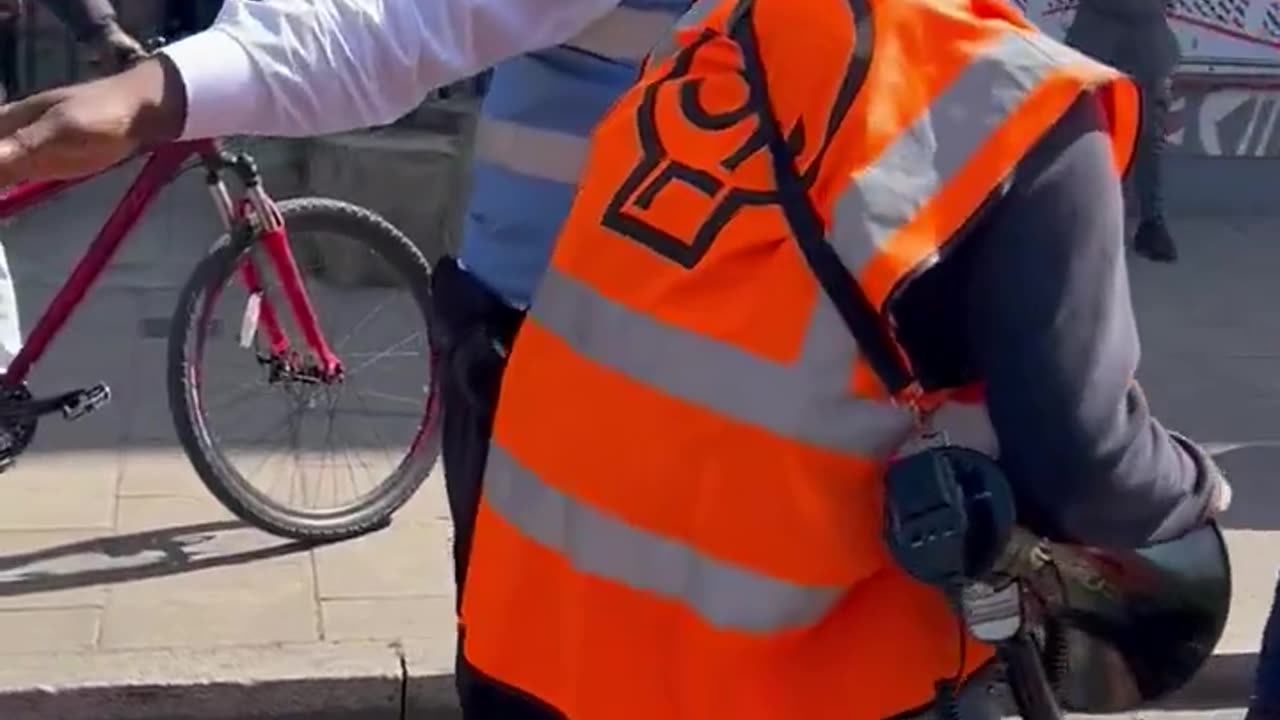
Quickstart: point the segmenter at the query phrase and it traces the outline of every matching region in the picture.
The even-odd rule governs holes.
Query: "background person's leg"
[[[199,5],[196,21],[198,25],[198,30],[202,30],[206,29],[213,24],[222,8],[223,0],[195,0]]]
[[[196,0],[167,0],[164,4],[164,23],[167,40],[171,42],[199,31],[199,8]]]
[[[1248,720],[1280,720],[1280,579],[1278,581],[1271,610],[1264,630],[1255,678],[1254,690],[1248,715]]]
[[[19,16],[0,18],[0,103],[7,102],[18,95],[19,89],[19,74],[18,70],[19,48]]]
[[[1171,80],[1168,76],[1142,83],[1143,101],[1143,124],[1135,150],[1132,182],[1138,205],[1140,222],[1133,243],[1135,252],[1151,260],[1162,262],[1174,262],[1177,258],[1177,248],[1166,223],[1164,201],[1164,154],[1166,146],[1165,132],[1171,100]]]
[[[432,293],[436,315],[432,320],[432,348],[439,358],[436,369],[443,410],[442,449],[447,496],[454,528],[453,552],[459,609],[464,588],[472,536],[479,504],[492,427],[505,360],[494,347],[495,342],[509,349],[524,313],[509,306],[449,258],[444,258],[435,268],[432,279]],[[456,667],[455,684],[465,720],[557,720],[560,716],[545,709],[541,704],[484,676],[465,660],[460,626]]]

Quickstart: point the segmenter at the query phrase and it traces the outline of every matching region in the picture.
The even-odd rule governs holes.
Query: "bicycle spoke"
[[[421,406],[425,400],[426,394],[419,397],[413,397],[394,395],[374,390],[367,390],[362,394],[375,398],[417,406]]]
[[[252,397],[259,397],[266,384],[256,379],[237,386],[233,391],[237,394],[216,403],[205,406],[206,411],[227,407],[231,405],[237,404]]]
[[[336,404],[332,400],[329,404],[326,421],[325,446],[325,458],[332,456],[332,442],[334,437],[335,415]],[[334,486],[334,500],[335,506],[338,502],[337,493],[337,483],[335,479]],[[321,471],[321,476],[323,479],[323,465]]]
[[[350,468],[350,460],[351,452],[354,450],[356,454],[356,460],[359,465],[368,472],[372,472],[367,463],[360,456],[358,448],[350,448],[344,446],[344,454],[348,459],[348,465]],[[356,485],[354,469],[352,469],[351,476],[351,483],[358,493],[360,492],[359,487]]]
[[[378,433],[376,423],[370,423],[370,426],[386,457],[388,464],[395,465],[386,451],[387,445],[382,439],[380,433]],[[355,391],[356,397],[368,416],[368,407],[364,404],[363,399],[359,391]]]
[[[347,377],[355,376],[375,362],[390,355],[409,342],[419,337],[422,333],[416,333],[399,341],[387,349],[376,354],[366,362],[354,369],[346,372]]]
[[[206,298],[207,306],[191,311],[195,325],[183,331],[188,363],[198,361],[202,377],[187,391],[187,412],[198,428],[183,443],[198,443],[211,460],[201,478],[228,488],[237,514],[272,532],[300,538],[338,537],[359,528],[368,529],[399,505],[426,475],[435,453],[421,453],[420,442],[436,443],[436,437],[421,433],[435,407],[430,401],[433,356],[428,351],[429,296],[427,267],[408,240],[374,216],[333,201],[293,200],[279,203],[290,244],[316,318],[346,368],[342,378],[332,383],[316,372],[316,362],[262,244],[222,246],[201,269],[210,277],[204,288],[222,287],[226,291],[192,295],[183,308]],[[240,327],[248,297],[238,265],[251,256],[259,256],[257,286],[277,315],[280,333],[259,328],[249,349],[205,340],[209,317]],[[354,241],[354,254],[330,243]],[[271,396],[268,409],[248,401]],[[378,376],[367,372],[377,364]]]
[[[341,351],[354,335],[386,305],[386,301],[377,306],[360,321],[356,325],[353,329],[348,332],[343,338],[339,340],[335,346],[335,352]]]
[[[261,459],[255,469],[246,476],[246,479],[250,479],[256,476],[280,450],[276,449],[271,451]],[[288,417],[288,413],[276,423],[276,427],[284,424]],[[267,489],[267,494],[270,494],[270,490],[274,488],[274,483]],[[260,439],[265,440],[265,435]]]

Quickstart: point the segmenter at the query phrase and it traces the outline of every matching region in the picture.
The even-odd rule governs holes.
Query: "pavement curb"
[[[453,650],[438,643],[404,646],[398,643],[326,643],[305,645],[197,650],[158,650],[73,654],[8,655],[0,661],[0,717],[10,720],[371,720],[377,719],[456,720],[460,718],[448,665]],[[1174,696],[1146,710],[1111,717],[1135,719],[1237,720],[1247,697],[1255,656],[1251,654],[1216,655],[1189,685]]]
[[[442,655],[439,649],[407,649],[396,643],[325,643],[304,645],[196,650],[159,650],[2,656],[0,660],[0,717],[12,720],[277,720],[308,718],[318,720],[392,719],[451,720],[457,717],[452,675],[436,662]]]

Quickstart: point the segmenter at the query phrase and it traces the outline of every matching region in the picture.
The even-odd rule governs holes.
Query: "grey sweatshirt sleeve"
[[[39,0],[43,5],[56,15],[79,41],[85,41],[94,37],[117,17],[110,0]]]
[[[1139,359],[1139,345],[1125,262],[1122,194],[1096,100],[1088,95],[1046,136],[1018,170],[1008,194],[994,206],[974,244],[967,301],[967,332],[974,369],[986,384],[988,409],[1001,447],[1000,458],[1027,514],[1045,531],[1077,541],[1106,546],[1137,546],[1176,536],[1202,523],[1217,487],[1205,469],[1206,457],[1191,444],[1173,437],[1153,417],[1134,378]]]

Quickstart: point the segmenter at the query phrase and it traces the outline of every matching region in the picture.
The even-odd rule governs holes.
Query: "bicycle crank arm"
[[[34,398],[27,400],[14,400],[0,405],[0,422],[11,422],[32,419],[59,412],[69,421],[77,420],[107,404],[111,397],[110,387],[103,383],[99,383],[87,388],[78,389],[48,398]]]

